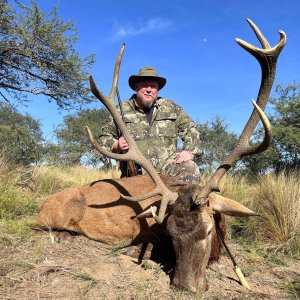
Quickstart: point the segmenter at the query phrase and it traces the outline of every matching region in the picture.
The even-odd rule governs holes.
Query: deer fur
[[[235,201],[222,197],[212,193],[207,204],[202,207],[194,205],[194,198],[202,187],[191,184],[185,184],[175,178],[168,176],[161,176],[162,181],[171,190],[177,192],[179,196],[175,203],[169,207],[169,215],[162,224],[157,224],[153,218],[137,218],[138,215],[151,206],[159,204],[160,196],[155,196],[140,202],[133,202],[122,198],[121,194],[134,196],[150,192],[154,187],[154,183],[148,175],[117,179],[105,179],[81,186],[68,188],[49,196],[42,202],[37,220],[38,225],[45,229],[65,230],[74,232],[84,235],[89,238],[109,244],[128,244],[139,245],[145,242],[150,243],[159,240],[165,241],[167,237],[172,240],[175,248],[182,243],[190,243],[190,247],[193,251],[193,256],[176,258],[176,263],[181,262],[185,267],[177,266],[177,270],[196,270],[201,266],[201,272],[197,271],[202,276],[192,276],[196,280],[191,284],[189,277],[181,274],[180,279],[174,278],[174,284],[179,287],[183,287],[196,291],[199,285],[206,286],[205,271],[210,256],[212,261],[219,258],[220,250],[220,245],[217,238],[215,228],[221,224],[222,232],[224,236],[224,225],[214,218],[214,214],[225,213],[244,216],[255,215],[255,213]],[[227,206],[221,207],[220,202],[224,203],[224,198]],[[188,261],[194,256],[194,261]],[[214,211],[215,206],[219,211]],[[188,238],[186,232],[190,234]]]

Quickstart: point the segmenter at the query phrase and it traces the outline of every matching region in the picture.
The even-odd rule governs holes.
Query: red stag
[[[205,185],[201,186],[180,183],[169,177],[160,176],[149,162],[141,153],[126,128],[114,103],[117,86],[120,65],[124,48],[123,44],[115,66],[112,88],[108,97],[99,91],[90,76],[90,83],[92,92],[108,109],[122,133],[130,145],[128,152],[123,154],[111,153],[100,146],[87,126],[88,134],[91,142],[97,150],[108,157],[119,160],[133,161],[142,166],[149,175],[118,179],[107,179],[82,186],[65,189],[46,198],[42,204],[38,218],[38,223],[43,227],[77,232],[90,238],[111,244],[126,240],[133,244],[139,244],[146,241],[150,242],[153,238],[163,234],[171,237],[176,258],[175,272],[173,282],[175,286],[195,291],[206,286],[205,270],[211,255],[212,241],[216,239],[216,226],[220,226],[216,217],[223,213],[228,215],[248,217],[257,214],[236,201],[217,195],[219,181],[230,168],[244,156],[257,154],[267,149],[271,140],[271,127],[263,111],[268,100],[275,76],[277,59],[286,42],[286,36],[283,31],[279,31],[280,39],[277,45],[271,48],[268,42],[258,28],[251,20],[247,20],[263,47],[259,48],[237,38],[237,43],[256,58],[261,66],[262,74],[261,83],[256,103],[253,101],[254,109],[232,153],[228,155]],[[256,126],[261,118],[265,131],[265,137],[259,146],[249,146],[249,140]],[[145,218],[150,216],[154,218]]]

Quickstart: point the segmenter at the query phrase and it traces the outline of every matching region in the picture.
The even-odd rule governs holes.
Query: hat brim
[[[129,85],[132,90],[135,90],[135,86],[138,81],[143,80],[152,80],[158,82],[158,90],[162,89],[165,85],[166,83],[166,79],[162,77],[154,76],[143,76],[133,75],[129,77],[129,82],[128,80]]]

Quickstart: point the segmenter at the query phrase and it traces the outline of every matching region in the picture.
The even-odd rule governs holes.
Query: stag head
[[[268,42],[259,29],[251,20],[247,19],[263,48],[259,48],[239,39],[235,39],[239,45],[255,57],[261,66],[262,74],[261,82],[256,102],[252,101],[254,109],[233,151],[224,160],[204,186],[200,187],[195,185],[185,185],[175,193],[169,190],[149,161],[143,156],[122,120],[114,102],[117,86],[120,65],[124,49],[123,44],[116,63],[111,91],[108,98],[97,89],[92,77],[90,77],[90,83],[93,94],[106,106],[129,145],[129,152],[118,154],[108,151],[99,145],[87,126],[89,138],[94,147],[104,155],[114,159],[126,161],[131,160],[143,167],[155,183],[156,187],[152,192],[136,197],[123,196],[124,200],[141,201],[156,195],[161,195],[160,207],[156,216],[157,207],[152,207],[137,217],[153,216],[157,223],[165,223],[168,231],[172,238],[176,257],[176,266],[173,284],[194,291],[206,285],[205,271],[210,255],[211,242],[215,235],[216,229],[214,215],[222,213],[235,216],[252,216],[257,214],[233,200],[225,198],[212,192],[219,191],[218,184],[220,180],[233,165],[244,156],[261,153],[269,147],[271,139],[271,126],[263,111],[267,103],[275,77],[277,59],[286,42],[286,34],[279,30],[280,40],[272,49]],[[262,142],[257,146],[250,146],[249,140],[260,119],[262,121],[265,131],[265,136]]]

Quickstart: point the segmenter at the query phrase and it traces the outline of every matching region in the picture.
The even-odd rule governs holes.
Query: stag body
[[[122,198],[121,194],[136,196],[142,193],[149,193],[154,187],[153,181],[147,176],[136,176],[128,178],[103,180],[82,186],[69,188],[49,196],[43,201],[38,218],[38,223],[44,227],[67,230],[76,232],[83,234],[92,239],[104,242],[110,244],[116,244],[123,240],[132,241],[143,232],[148,230],[155,222],[152,218],[142,219],[135,218],[137,215],[143,212],[143,210],[154,204],[160,199],[157,195],[142,202],[133,202]],[[55,210],[58,213],[54,214]]]
[[[177,184],[170,178],[162,178],[140,151],[121,118],[114,103],[121,60],[124,49],[123,44],[116,63],[112,87],[108,98],[98,90],[92,78],[90,78],[91,89],[95,96],[106,106],[129,145],[128,152],[123,154],[112,153],[99,145],[88,128],[89,138],[94,147],[103,154],[111,158],[126,161],[131,160],[143,167],[150,176],[125,178],[117,180],[106,180],[81,187],[68,189],[48,197],[42,205],[38,220],[40,225],[57,229],[65,229],[81,233],[91,238],[105,242],[112,243],[127,239],[133,243],[145,240],[151,236],[151,230],[158,227],[161,233],[166,230],[172,239],[176,256],[176,263],[174,279],[174,285],[193,291],[205,286],[205,271],[211,252],[211,245],[215,235],[216,224],[213,215],[223,213],[235,216],[251,216],[255,213],[233,200],[222,197],[214,192],[218,190],[218,183],[224,175],[238,160],[247,155],[257,154],[267,149],[271,140],[271,127],[263,111],[266,105],[275,76],[276,64],[277,59],[286,42],[285,32],[280,31],[280,40],[276,46],[271,48],[268,42],[253,22],[247,20],[261,43],[262,49],[237,39],[238,44],[254,56],[261,65],[262,73],[262,78],[256,104],[253,100],[254,109],[244,129],[236,146],[232,152],[222,163],[203,187],[187,184]],[[258,146],[252,147],[249,143],[250,138],[260,118],[266,130],[264,140]],[[140,216],[144,217],[150,215],[154,219],[141,219],[136,217],[143,209],[147,209]]]
[[[157,224],[153,218],[137,218],[143,211],[151,206],[158,205],[160,198],[157,196],[151,197],[141,202],[133,202],[122,198],[121,194],[134,196],[144,193],[149,193],[155,186],[150,176],[136,176],[127,178],[103,180],[82,186],[69,188],[49,196],[43,202],[38,217],[38,224],[44,228],[73,231],[84,235],[92,239],[109,244],[117,244],[124,243],[138,245],[145,243],[156,243],[160,240],[165,241],[167,237],[172,239],[176,255],[176,267],[174,279],[174,284],[179,287],[184,287],[189,290],[194,291],[206,285],[205,270],[210,256],[214,259],[218,259],[219,251],[215,229],[214,213],[223,212],[232,215],[247,216],[256,214],[240,204],[231,200],[212,193],[209,198],[209,204],[203,207],[195,206],[194,201],[201,188],[196,185],[183,183],[172,177],[166,176],[161,177],[165,185],[173,191],[178,193],[178,197],[174,204],[169,207],[169,215],[162,224]],[[214,241],[214,250],[211,254],[211,245]]]

